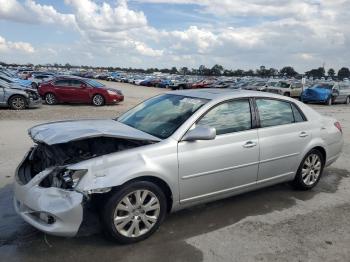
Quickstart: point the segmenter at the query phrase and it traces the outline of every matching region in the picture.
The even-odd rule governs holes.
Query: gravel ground
[[[95,107],[84,105],[70,105],[44,106],[38,109],[18,112],[5,109],[0,109],[0,261],[116,261],[282,261],[350,261],[350,106],[340,105],[330,106],[312,105],[318,112],[337,118],[343,126],[345,143],[343,153],[339,160],[326,170],[318,186],[310,191],[304,192],[296,191],[287,184],[283,184],[181,211],[169,216],[156,234],[147,240],[131,246],[121,246],[110,243],[102,236],[96,220],[85,226],[81,236],[70,239],[49,236],[35,230],[16,215],[12,207],[12,188],[13,172],[23,155],[32,143],[26,134],[26,130],[33,125],[44,122],[65,119],[92,118],[109,118],[114,117],[148,97],[164,92],[162,89],[139,87],[126,84],[109,83],[108,85],[120,88],[126,96],[126,101],[116,106]]]

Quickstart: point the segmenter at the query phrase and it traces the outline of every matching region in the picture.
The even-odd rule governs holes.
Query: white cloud
[[[200,64],[211,65],[218,63],[230,68],[241,67],[246,68],[259,66],[263,64],[269,67],[279,67],[290,64],[302,69],[318,66],[325,60],[331,66],[339,67],[347,64],[350,56],[349,44],[350,40],[350,21],[347,16],[350,9],[350,1],[342,0],[197,0],[135,0],[143,3],[184,4],[194,4],[196,13],[211,17],[206,24],[196,24],[185,26],[179,20],[179,29],[169,30],[152,26],[143,12],[129,8],[126,0],[121,0],[111,3],[104,0],[64,0],[74,10],[69,14],[60,13],[54,6],[39,4],[32,0],[0,0],[0,19],[29,23],[43,23],[59,27],[60,31],[67,32],[68,28],[75,28],[82,38],[67,47],[45,46],[45,48],[37,47],[37,52],[45,55],[37,58],[38,62],[54,62],[44,60],[48,58],[65,60],[71,62],[105,65],[152,67],[187,66],[194,67]],[[242,22],[235,25],[234,18],[239,18]]]
[[[31,44],[26,42],[14,42],[8,41],[4,38],[1,35],[0,37],[0,52],[18,51],[26,53],[34,53],[35,50]]]

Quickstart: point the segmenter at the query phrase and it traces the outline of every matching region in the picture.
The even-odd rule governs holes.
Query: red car
[[[123,101],[124,97],[121,91],[116,89],[108,88],[101,83],[91,79],[87,79],[78,77],[57,77],[52,80],[47,82],[41,83],[38,89],[39,94],[44,99],[47,104],[51,105],[59,103],[91,103],[96,106],[101,106],[105,104],[114,104]]]
[[[192,84],[191,87],[192,89],[205,88],[209,87],[212,83],[213,84],[214,81],[212,80],[202,80],[198,82]]]

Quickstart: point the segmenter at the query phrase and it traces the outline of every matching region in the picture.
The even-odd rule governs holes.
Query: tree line
[[[275,76],[292,78],[290,77],[300,78],[304,75],[308,77],[318,78],[319,79],[323,77],[330,77],[333,79],[338,78],[336,79],[342,80],[345,78],[350,78],[350,71],[348,67],[343,67],[337,72],[332,68],[328,69],[327,75],[324,67],[309,70],[303,74],[298,73],[292,66],[286,66],[280,69],[272,68],[266,68],[264,65],[255,70],[251,69],[247,70],[239,69],[231,70],[233,69],[226,69],[221,65],[217,64],[212,67],[206,67],[205,65],[201,65],[197,68],[193,68],[183,67],[179,68],[175,67],[167,68],[151,68],[145,69],[139,68],[107,67],[97,67],[82,65],[80,66],[67,64],[60,64],[56,63],[52,64],[37,65],[31,64],[21,64],[11,63],[11,64],[0,62],[0,66],[24,67],[39,68],[44,67],[57,68],[69,70],[83,69],[88,70],[107,70],[111,72],[116,71],[120,71],[136,73],[144,73],[149,74],[159,72],[163,73],[187,75],[219,76],[233,76],[237,77],[250,76],[256,76],[264,78],[275,77]]]

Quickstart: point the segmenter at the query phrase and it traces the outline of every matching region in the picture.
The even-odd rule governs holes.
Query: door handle
[[[299,137],[303,137],[301,138],[306,137],[309,135],[305,132],[301,132],[299,135]]]
[[[245,148],[251,148],[256,146],[258,144],[252,141],[248,141],[242,146]]]

